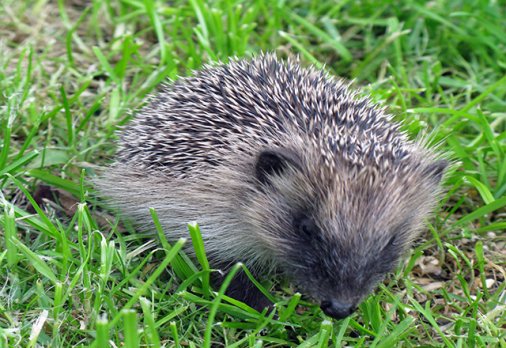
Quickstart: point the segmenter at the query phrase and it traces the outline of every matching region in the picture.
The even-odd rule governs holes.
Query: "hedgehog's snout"
[[[320,307],[325,314],[332,317],[336,319],[343,319],[347,317],[353,313],[356,309],[356,305],[349,303],[339,301],[334,299],[329,299],[331,300],[326,300],[322,301]]]

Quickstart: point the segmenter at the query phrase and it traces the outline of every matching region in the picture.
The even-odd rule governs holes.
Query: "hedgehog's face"
[[[409,178],[382,178],[379,174],[363,172],[352,177],[345,177],[331,180],[305,165],[303,161],[292,153],[283,151],[263,151],[257,160],[256,175],[262,186],[260,194],[265,195],[261,201],[267,203],[254,209],[264,209],[263,218],[267,222],[263,228],[266,235],[270,234],[269,242],[273,244],[272,252],[283,270],[303,292],[319,301],[324,312],[335,318],[343,318],[351,314],[360,302],[386,274],[394,269],[403,253],[410,244],[431,208],[445,164],[437,163],[427,167],[419,173],[412,173]],[[274,227],[275,231],[268,231]]]
[[[385,234],[392,237],[386,241],[381,238],[374,238],[369,242],[358,239],[343,240],[338,236],[340,229],[335,225],[329,228],[330,223],[323,227],[312,214],[302,213],[294,217],[293,228],[295,238],[291,246],[294,257],[289,256],[286,263],[287,271],[291,276],[302,292],[307,294],[319,301],[322,309],[326,314],[337,319],[345,318],[353,312],[361,301],[365,297],[372,291],[375,286],[386,274],[394,269],[404,249],[399,245],[393,233],[385,231]],[[339,224],[344,229],[344,225]]]

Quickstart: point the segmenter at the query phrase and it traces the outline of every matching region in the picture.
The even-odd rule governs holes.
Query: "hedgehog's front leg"
[[[230,297],[240,301],[248,305],[254,309],[260,312],[267,308],[269,312],[273,308],[273,304],[256,286],[247,276],[244,271],[240,270],[234,277],[228,287],[225,294]],[[214,287],[219,288],[225,279],[227,271],[224,273],[213,273],[211,280]]]

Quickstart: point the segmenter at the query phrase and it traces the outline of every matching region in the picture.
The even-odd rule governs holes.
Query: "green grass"
[[[3,0],[0,5],[0,304],[0,346],[86,346],[219,347],[393,347],[504,347],[506,319],[505,251],[506,207],[506,6],[503,1],[335,1],[171,1],[151,0],[33,1]],[[160,82],[190,74],[206,62],[254,54],[261,51],[275,51],[281,57],[298,53],[306,64],[313,63],[366,88],[375,100],[386,104],[412,137],[426,133],[457,161],[456,169],[446,180],[448,192],[419,242],[399,269],[385,281],[351,318],[336,322],[325,317],[316,306],[307,302],[286,283],[263,284],[278,300],[277,314],[260,313],[224,295],[224,289],[209,289],[209,266],[203,252],[195,261],[178,252],[184,241],[166,241],[155,217],[151,233],[141,233],[117,217],[94,197],[90,179],[114,154],[115,129],[124,124]],[[202,249],[197,228],[193,228],[186,241]]]

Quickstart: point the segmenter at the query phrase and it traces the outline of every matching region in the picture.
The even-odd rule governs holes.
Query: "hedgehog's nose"
[[[352,304],[344,303],[339,301],[333,300],[327,301],[322,301],[320,306],[323,312],[327,315],[332,317],[336,319],[341,319],[345,318],[351,314],[355,310],[355,306]]]

